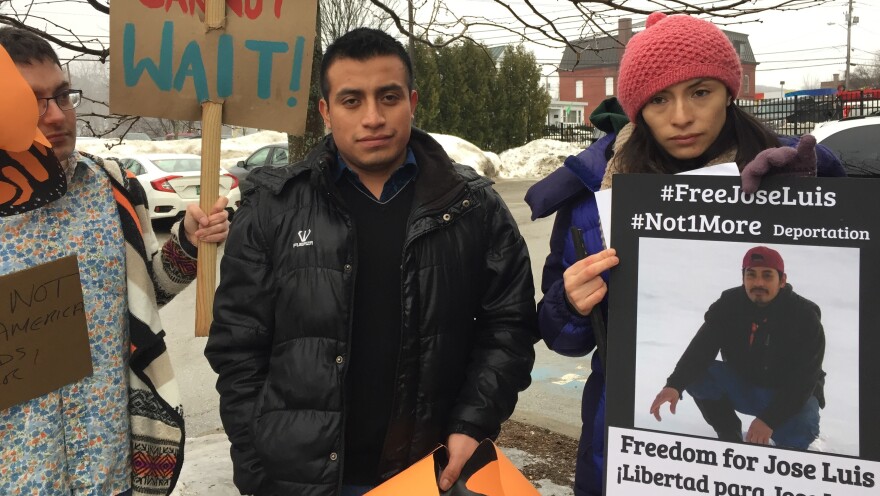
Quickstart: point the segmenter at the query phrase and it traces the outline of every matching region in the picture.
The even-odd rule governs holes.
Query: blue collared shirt
[[[125,247],[119,217],[108,178],[98,165],[82,156],[68,168],[68,190],[65,196],[41,208],[0,220],[0,275],[16,272],[72,254],[77,255],[88,327],[93,375],[36,398],[0,411],[0,494],[38,494],[42,496],[103,496],[121,493],[129,488],[131,479],[127,371],[129,351]]]
[[[348,166],[340,154],[337,154],[337,167],[334,178],[337,182],[344,177],[348,180],[358,189],[372,199],[384,204],[392,199],[408,184],[418,175],[418,166],[412,150],[408,146],[405,162],[396,170],[392,174],[383,186],[383,190],[377,201],[375,197],[360,180],[358,174]]]

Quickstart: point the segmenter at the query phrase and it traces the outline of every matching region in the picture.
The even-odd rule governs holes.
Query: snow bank
[[[475,145],[457,136],[431,133],[432,137],[439,143],[454,161],[474,168],[479,174],[489,177],[514,178],[541,178],[561,166],[566,157],[579,153],[583,147],[553,140],[540,139],[499,154],[484,151]],[[201,139],[189,139],[166,141],[151,141],[125,140],[120,144],[118,139],[77,139],[77,149],[105,157],[124,157],[128,155],[142,153],[180,153],[201,154]],[[221,140],[221,167],[227,168],[244,159],[259,148],[267,144],[287,141],[287,134],[271,131],[262,131],[251,135]]]
[[[448,135],[431,133],[431,136],[441,145],[452,160],[458,163],[472,167],[479,173],[484,176],[493,177],[497,176],[497,172],[500,165],[500,160],[496,154],[484,152],[475,145],[459,137]]]
[[[540,178],[544,177],[562,165],[565,159],[570,155],[576,155],[584,149],[582,146],[574,144],[547,139],[538,139],[520,147],[501,152],[500,159],[502,165],[499,171],[499,176],[503,178]]]
[[[76,143],[77,149],[104,157],[124,157],[131,154],[150,153],[185,153],[201,155],[201,139],[187,139],[164,141],[123,140],[120,144],[118,139],[83,140],[79,138]],[[221,140],[221,167],[228,167],[245,158],[262,146],[273,143],[287,141],[287,134],[273,131],[262,131],[249,135]]]

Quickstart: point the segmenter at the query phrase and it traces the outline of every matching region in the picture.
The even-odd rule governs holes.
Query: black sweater
[[[349,209],[355,228],[357,243],[357,265],[349,367],[345,377],[347,408],[345,426],[345,459],[343,483],[355,485],[377,485],[380,481],[378,468],[391,415],[391,407],[394,397],[396,367],[401,344],[401,263],[408,218],[412,207],[414,184],[408,184],[395,196],[383,205],[352,184],[350,178],[344,177],[337,182],[341,197]]]

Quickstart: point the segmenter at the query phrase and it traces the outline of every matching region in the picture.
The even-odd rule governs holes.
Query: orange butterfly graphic
[[[5,49],[0,45],[0,74],[5,75],[0,80],[0,217],[15,215],[32,210],[58,199],[65,194],[67,187],[66,177],[61,165],[52,152],[48,141],[36,125],[39,118],[36,98],[31,88],[18,71]]]

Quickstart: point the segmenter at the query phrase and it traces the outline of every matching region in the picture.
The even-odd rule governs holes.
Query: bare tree
[[[393,24],[390,16],[384,11],[376,7],[368,0],[320,0],[320,15],[321,37],[324,48],[335,39],[357,27],[369,27],[382,30],[388,30]],[[393,11],[398,9],[398,0],[387,0],[387,3]]]
[[[31,11],[35,5],[58,3],[59,0],[38,0],[26,1],[0,0],[0,25],[8,25],[34,32],[56,46],[70,50],[78,54],[91,56],[103,63],[107,61],[109,56],[109,50],[105,38],[94,36],[90,33],[86,35],[76,32],[65,23],[68,19],[63,16],[56,18],[35,14]],[[93,10],[95,15],[109,15],[109,0],[66,0],[66,3],[87,5]]]
[[[323,55],[321,33],[321,10],[324,6],[319,3],[316,19],[314,48],[310,79],[310,84],[305,132],[302,136],[288,135],[288,143],[289,155],[294,162],[303,159],[311,149],[320,142],[325,133],[323,119],[318,110],[318,103],[321,97],[319,84],[320,64]]]
[[[802,82],[802,89],[816,89],[820,88],[821,82],[819,77],[807,75],[804,75]]]
[[[478,41],[480,31],[490,30],[494,33],[504,33],[504,44],[530,43],[556,48],[568,47],[579,53],[584,50],[575,45],[578,40],[588,37],[609,35],[604,26],[613,25],[619,17],[650,14],[655,11],[710,16],[719,24],[726,25],[758,21],[757,14],[770,10],[783,11],[800,10],[827,3],[833,0],[717,0],[713,2],[691,2],[683,0],[569,0],[560,4],[570,6],[565,9],[538,4],[533,0],[492,0],[510,16],[501,21],[474,12],[473,4],[461,2],[454,12],[444,0],[407,0],[407,5],[419,9],[419,21],[410,26],[406,8],[399,8],[398,0],[320,0],[320,7],[331,12],[318,16],[318,24],[323,19],[332,25],[317,31],[318,39],[330,41],[340,33],[358,25],[385,27],[389,22],[405,37],[436,48],[455,43],[463,39]],[[62,3],[62,0],[0,0],[0,25],[10,25],[35,32],[57,46],[67,49],[82,57],[103,62],[108,60],[110,47],[106,36],[97,36],[92,33],[80,33],[71,27],[70,19],[62,15],[35,14],[33,7]],[[98,15],[109,15],[109,0],[63,0],[64,5],[78,4]],[[295,145],[304,145],[318,139],[318,122],[313,122],[308,125],[312,136]],[[107,132],[117,133],[133,119],[116,116],[118,123]],[[316,95],[310,96],[309,114],[318,114],[312,110]],[[316,45],[316,62],[322,46],[319,41]],[[198,6],[200,1],[188,3]]]
[[[435,4],[447,14],[445,22],[438,22],[432,16],[432,24],[423,37],[409,29],[405,20],[388,4],[388,0],[369,0],[375,5],[387,13],[399,31],[408,37],[413,36],[422,43],[433,44],[430,40],[442,35],[447,45],[463,38],[471,38],[471,33],[481,27],[490,27],[518,38],[508,43],[528,42],[551,47],[566,46],[579,53],[582,49],[572,45],[576,40],[597,35],[609,36],[604,26],[620,17],[636,15],[648,15],[656,11],[675,13],[712,16],[720,24],[726,25],[744,22],[757,22],[755,15],[769,10],[784,11],[800,10],[826,3],[832,0],[726,0],[698,3],[681,0],[567,0],[573,8],[561,14],[551,14],[546,11],[553,10],[545,5],[538,5],[532,0],[493,0],[493,2],[507,12],[514,22],[502,22],[479,15],[461,14],[449,10],[441,0]],[[420,30],[425,30],[425,26],[416,26]]]
[[[880,88],[880,50],[874,54],[871,62],[867,64],[858,64],[852,71],[850,75],[850,89],[875,88]]]
[[[82,61],[82,62],[66,64],[69,79],[73,87],[83,91],[83,101],[77,111],[78,115],[78,134],[84,136],[105,134],[108,126],[113,126],[105,119],[94,116],[105,116],[110,112],[106,104],[109,100],[109,69],[106,65],[96,61]]]
[[[443,0],[415,0],[414,7],[431,10],[430,20],[417,23],[410,30],[405,9],[398,6],[399,0],[369,0],[373,7],[367,14],[360,8],[367,0],[321,0],[322,8],[332,9],[336,3],[341,11],[351,13],[350,18],[359,20],[347,26],[363,25],[374,15],[378,23],[387,18],[405,38],[412,36],[419,42],[432,45],[437,37],[442,37],[444,44],[451,44],[463,38],[473,38],[480,27],[489,27],[512,38],[507,44],[526,42],[555,47],[567,46],[578,51],[573,42],[594,35],[608,35],[604,27],[621,16],[647,15],[655,11],[711,16],[721,24],[733,24],[745,22],[757,22],[756,14],[770,10],[784,11],[799,10],[827,3],[832,0],[718,0],[714,2],[692,2],[681,0],[567,0],[572,8],[563,10],[538,4],[533,0],[493,0],[497,5],[508,13],[512,22],[502,22],[472,13],[473,7],[463,1],[457,12],[449,8]],[[63,16],[56,18],[32,14],[32,6],[57,3],[61,0],[0,0],[0,24],[13,25],[36,32],[58,46],[105,61],[110,53],[105,38],[84,36],[70,28]],[[109,0],[64,0],[66,4],[82,4],[98,15],[109,14]],[[341,32],[347,25],[341,23],[331,34]],[[329,12],[324,18],[334,19],[337,15]]]

